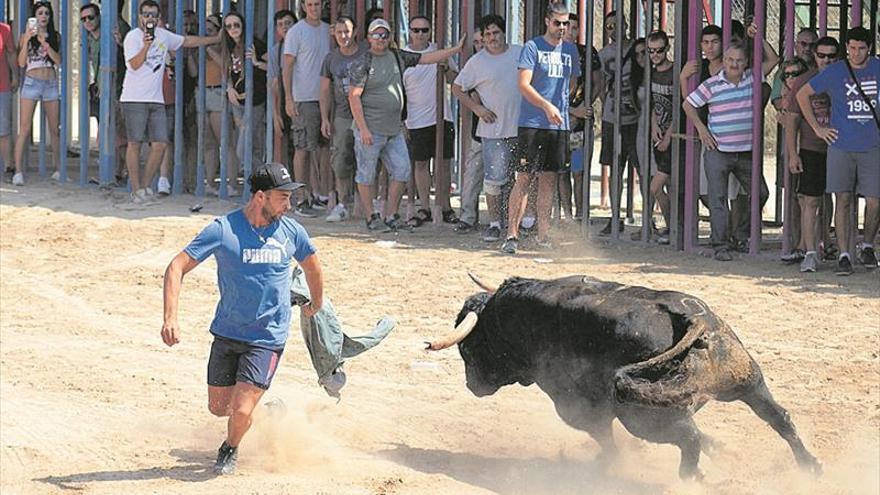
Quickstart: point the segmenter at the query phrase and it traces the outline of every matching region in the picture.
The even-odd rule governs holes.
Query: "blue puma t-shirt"
[[[569,96],[571,79],[581,76],[579,53],[576,46],[568,42],[562,42],[555,46],[548,43],[542,35],[526,42],[520,53],[518,68],[532,71],[531,84],[540,95],[554,105],[561,113],[563,120],[562,125],[550,124],[544,111],[533,105],[525,98],[521,99],[519,127],[556,130],[569,130]]]
[[[214,335],[271,349],[282,349],[287,339],[291,312],[290,292],[291,278],[290,270],[293,261],[300,262],[316,252],[305,229],[293,219],[284,217],[263,228],[252,228],[242,210],[238,209],[211,222],[183,251],[200,263],[213,254],[216,259],[220,297],[210,329]]]

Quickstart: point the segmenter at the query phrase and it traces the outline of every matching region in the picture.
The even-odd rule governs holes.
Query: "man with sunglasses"
[[[836,39],[826,36],[817,40],[813,53],[816,67],[802,74],[795,66],[789,66],[783,69],[781,79],[790,86],[782,106],[785,111],[785,147],[790,173],[799,175],[797,187],[798,201],[800,208],[800,242],[804,247],[805,254],[800,266],[800,272],[815,272],[818,268],[818,261],[816,231],[819,222],[820,210],[823,218],[821,223],[826,247],[830,246],[830,223],[831,209],[824,211],[822,200],[826,193],[826,174],[827,144],[817,136],[811,127],[805,122],[795,96],[802,86],[837,60],[839,45]],[[823,127],[830,126],[831,102],[826,93],[810,96],[810,103],[819,124]],[[829,200],[826,205],[832,206]]]
[[[601,146],[599,162],[602,166],[602,183],[601,204],[607,206],[610,171],[616,154],[620,156],[620,176],[630,164],[638,171],[638,159],[636,151],[636,141],[638,113],[633,103],[632,89],[630,85],[630,75],[634,57],[631,40],[627,38],[628,27],[624,18],[622,29],[623,39],[617,41],[616,11],[612,11],[604,16],[604,27],[611,42],[598,52],[604,74],[602,123],[601,130]],[[614,87],[616,74],[618,43],[622,43],[624,56],[621,72],[621,101],[616,103]],[[621,135],[621,150],[614,150],[614,137],[616,131]],[[608,236],[612,231],[611,218],[599,234]],[[620,112],[621,129],[614,129],[615,113]],[[614,194],[620,196],[622,189],[622,180]],[[623,222],[621,218],[618,230],[623,231]]]
[[[519,57],[519,90],[522,96],[518,126],[518,146],[520,158],[515,167],[517,173],[509,201],[507,237],[501,248],[502,253],[513,254],[517,252],[520,223],[526,206],[528,192],[536,176],[538,185],[537,204],[537,245],[545,250],[551,247],[549,236],[551,210],[558,173],[567,161],[570,120],[570,93],[575,88],[581,72],[580,56],[575,45],[563,40],[570,21],[568,8],[563,2],[553,2],[548,5],[545,17],[545,33],[526,42]],[[577,116],[582,118],[587,115],[582,111]]]
[[[818,137],[827,143],[827,192],[834,193],[837,206],[835,217],[835,228],[840,248],[836,274],[845,276],[854,273],[850,252],[852,248],[850,209],[856,206],[855,193],[865,196],[866,205],[863,248],[860,259],[869,271],[878,267],[873,245],[880,225],[880,123],[878,116],[880,109],[880,60],[868,54],[873,42],[871,32],[861,27],[854,27],[846,33],[846,58],[831,65],[803,85],[796,95],[803,117]],[[818,120],[809,97],[826,92],[831,100],[830,126],[823,126]]]
[[[400,219],[398,211],[403,192],[411,176],[411,167],[407,145],[402,130],[402,120],[405,94],[403,82],[403,75],[406,68],[421,64],[435,64],[447,59],[462,49],[465,36],[453,47],[422,54],[390,49],[391,37],[391,26],[382,18],[372,21],[368,28],[369,49],[350,69],[351,84],[348,97],[354,121],[352,128],[354,132],[357,167],[355,177],[359,198],[365,212],[372,212],[366,220],[367,230],[375,230],[385,226],[388,231],[395,231],[406,226]],[[390,177],[388,200],[385,204],[384,223],[380,213],[374,209],[371,199],[375,196],[374,186],[377,167],[380,155]]]
[[[131,183],[131,201],[137,205],[152,202],[154,194],[150,185],[159,167],[169,138],[163,91],[163,80],[167,54],[182,47],[208,46],[220,42],[222,31],[213,37],[182,36],[162,28],[159,4],[153,0],[143,0],[139,7],[138,27],[132,29],[125,37],[123,45],[127,69],[120,98],[125,116],[128,144],[126,154],[126,163]],[[147,158],[145,174],[141,181],[139,159],[141,144],[148,139],[150,143],[150,150]]]

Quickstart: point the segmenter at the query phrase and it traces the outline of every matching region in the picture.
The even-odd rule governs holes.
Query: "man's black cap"
[[[293,181],[289,172],[285,166],[279,163],[271,162],[256,167],[253,171],[248,181],[250,185],[251,192],[264,191],[275,189],[287,191],[293,191],[305,185]]]

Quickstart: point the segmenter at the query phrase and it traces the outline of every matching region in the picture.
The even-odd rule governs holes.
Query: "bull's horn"
[[[452,346],[462,341],[474,328],[478,321],[478,315],[474,312],[469,312],[458,326],[451,333],[432,342],[426,342],[428,350],[438,351]]]
[[[490,294],[494,294],[498,287],[493,287],[489,285],[483,281],[481,279],[471,272],[467,272],[472,281],[482,289]]]

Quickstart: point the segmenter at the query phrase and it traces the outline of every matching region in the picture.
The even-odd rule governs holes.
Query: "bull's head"
[[[486,291],[472,295],[465,302],[456,319],[456,326],[453,332],[428,344],[428,350],[442,350],[458,343],[459,351],[465,363],[467,388],[479,397],[493,394],[502,386],[524,381],[520,367],[521,361],[513,359],[499,340],[496,332],[504,330],[491,323],[480,321],[480,316],[491,301],[495,290],[473,275],[469,274],[476,284]]]

